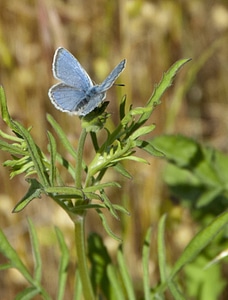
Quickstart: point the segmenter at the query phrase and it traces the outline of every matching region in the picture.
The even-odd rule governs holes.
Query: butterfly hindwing
[[[50,88],[49,93],[49,97],[54,106],[58,109],[62,111],[71,113],[74,114],[80,114],[78,113],[77,113],[78,107],[85,97],[85,93],[62,83],[58,83]]]

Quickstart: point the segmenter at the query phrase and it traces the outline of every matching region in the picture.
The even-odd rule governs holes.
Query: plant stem
[[[86,255],[85,240],[85,234],[84,227],[85,215],[77,215],[75,219],[76,219],[74,223],[75,225],[75,240],[77,253],[79,273],[82,285],[83,294],[85,300],[93,300],[95,299],[90,279],[89,274],[87,263]]]
[[[93,300],[95,299],[90,279],[89,274],[89,270],[88,270],[85,241],[85,230],[84,225],[85,221],[86,211],[81,214],[75,214],[70,216],[73,221],[75,226],[75,241],[77,254],[78,264],[79,273],[82,285],[83,293],[85,300]],[[87,133],[83,128],[80,136],[78,145],[76,162],[75,177],[75,187],[80,189],[82,186],[82,165],[84,145]]]
[[[82,175],[82,163],[83,155],[84,145],[87,133],[85,128],[83,128],[79,139],[77,154],[76,162],[75,177],[75,187],[77,188],[81,188],[82,182],[81,181]]]

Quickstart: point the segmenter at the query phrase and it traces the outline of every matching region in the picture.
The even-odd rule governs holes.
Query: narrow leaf
[[[28,270],[23,263],[19,257],[17,253],[12,247],[8,241],[2,230],[0,230],[0,252],[11,262],[11,266],[14,267],[19,270],[19,271],[26,279],[29,283],[33,284],[33,279],[30,274]]]
[[[149,227],[149,228],[146,233],[146,236],[144,241],[142,257],[143,269],[143,283],[145,300],[149,300],[151,299],[150,294],[150,280],[149,271],[150,251],[151,239],[152,231],[152,227]]]
[[[50,166],[50,173],[49,177],[50,179],[50,183],[53,187],[55,185],[56,177],[56,166],[55,166],[57,154],[56,143],[54,138],[52,134],[48,131],[47,134],[48,134],[49,144],[49,148],[51,157]]]
[[[133,178],[132,177],[131,174],[127,171],[121,163],[118,163],[112,167],[123,176],[129,179]]]
[[[65,133],[58,123],[55,120],[51,115],[47,114],[47,119],[49,123],[50,123],[57,134],[60,140],[62,145],[64,145],[65,149],[71,154],[74,159],[76,159],[76,152],[75,150],[69,141]]]
[[[108,276],[109,279],[111,283],[112,289],[113,294],[114,292],[114,297],[113,299],[123,300],[127,299],[126,298],[123,291],[122,286],[121,284],[115,268],[112,264],[109,264],[107,268]]]
[[[40,290],[36,287],[29,287],[25,289],[19,293],[18,293],[14,299],[17,300],[27,300],[34,299],[34,297],[40,293]]]
[[[36,198],[40,198],[42,193],[44,193],[43,187],[40,184],[36,179],[29,179],[27,180],[30,184],[30,186],[28,191],[24,197],[19,201],[13,210],[13,214],[14,213],[18,212],[24,209],[32,200]]]
[[[55,226],[56,237],[57,235],[58,242],[60,249],[61,253],[61,257],[59,269],[58,274],[59,274],[58,289],[57,296],[57,300],[62,300],[64,297],[65,288],[66,286],[67,274],[69,262],[69,256],[70,258],[69,251],[65,242],[64,237],[61,231],[56,227]]]
[[[123,256],[122,250],[119,247],[117,254],[117,259],[121,276],[123,281],[123,283],[127,293],[127,299],[131,300],[135,300],[136,299],[135,295],[132,281],[128,272],[128,269]]]
[[[224,226],[228,224],[228,212],[226,212],[215,218],[213,222],[199,232],[190,242],[185,249],[180,257],[175,264],[171,273],[169,277],[169,280],[171,280],[183,266],[195,259],[199,252],[203,250],[210,242],[224,227]]]
[[[42,154],[40,150],[35,143],[29,132],[19,123],[18,122],[14,122],[19,132],[26,142],[29,153],[32,160],[34,164],[34,166],[40,181],[44,186],[49,186],[48,177],[45,166],[43,162]]]
[[[104,215],[99,209],[96,209],[96,210],[98,213],[101,219],[103,225],[107,233],[113,238],[119,242],[123,241],[115,234],[113,232],[110,228]]]
[[[34,224],[33,223],[30,218],[28,218],[28,222],[29,228],[30,239],[33,251],[34,269],[35,272],[34,277],[35,281],[40,283],[41,279],[42,271],[42,264],[41,257],[39,249],[39,244],[37,235]]]
[[[167,278],[166,271],[166,253],[165,248],[166,250],[165,243],[165,239],[164,235],[165,231],[165,225],[166,215],[163,215],[159,222],[158,227],[158,261],[159,265],[160,277],[161,283],[163,283],[165,282]]]
[[[153,131],[156,126],[154,124],[147,126],[143,126],[138,129],[131,135],[131,139],[135,140],[136,139],[141,136],[144,135],[148,134]]]
[[[169,289],[175,300],[186,300],[186,296],[185,298],[180,291],[179,291],[177,286],[176,285],[173,281],[170,281],[166,284],[168,284]]]

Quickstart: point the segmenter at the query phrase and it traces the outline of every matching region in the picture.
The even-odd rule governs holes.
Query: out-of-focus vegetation
[[[47,92],[53,81],[51,66],[54,50],[62,45],[74,54],[96,82],[101,82],[110,70],[123,58],[127,58],[127,67],[118,82],[124,83],[125,87],[113,87],[108,93],[107,98],[110,102],[108,109],[112,114],[114,123],[118,117],[117,108],[122,95],[126,93],[128,102],[139,106],[147,101],[153,89],[154,84],[159,81],[163,73],[178,59],[191,57],[192,61],[179,74],[174,86],[163,99],[163,104],[154,112],[150,121],[157,125],[154,135],[165,133],[181,133],[225,152],[228,150],[227,134],[228,130],[227,104],[228,94],[227,82],[228,74],[227,38],[228,26],[228,6],[226,1],[203,1],[199,0],[187,1],[106,1],[102,0],[96,1],[58,1],[48,0],[20,1],[0,1],[0,82],[4,87],[11,115],[28,127],[33,126],[32,134],[40,147],[47,145],[46,132],[49,126],[46,120],[46,112],[52,114],[61,124],[72,143],[76,146],[81,128],[79,119],[55,110],[48,99]],[[160,217],[164,212],[168,212],[167,241],[167,253],[170,263],[176,260],[186,244],[210,215],[200,212],[201,221],[194,219],[198,208],[182,205],[181,198],[174,199],[163,178],[164,161],[149,158],[150,165],[138,165],[132,162],[127,166],[133,176],[131,181],[121,182],[122,186],[121,192],[114,190],[110,196],[117,204],[120,200],[132,214],[118,222],[110,219],[111,226],[124,237],[126,258],[137,287],[137,279],[141,277],[141,249],[146,230],[152,223],[155,230]],[[50,223],[65,228],[65,237],[70,248],[74,244],[70,239],[73,226],[63,212],[56,209],[54,204],[44,198],[33,201],[24,211],[18,214],[11,214],[12,209],[25,192],[27,184],[23,177],[9,180],[9,171],[1,166],[0,215],[0,224],[15,248],[27,262],[32,264],[28,239],[26,216],[31,216],[38,228],[42,249],[44,265],[48,265],[43,278],[50,283],[48,289],[54,296],[57,283],[55,277],[58,250],[51,247],[55,241],[54,229],[50,229]],[[0,287],[2,299],[12,299],[25,283],[15,270],[0,273]],[[87,232],[95,231],[104,235],[109,251],[116,250],[118,244],[106,236],[98,219],[92,212],[87,219]],[[151,254],[151,283],[158,281],[156,245]],[[194,270],[190,269],[186,276],[189,290],[194,290]],[[74,283],[69,281],[69,288],[65,299],[70,299]],[[222,278],[227,278],[228,268],[224,263]],[[224,289],[220,299],[226,299],[228,290]],[[0,158],[1,163],[8,158],[1,151]],[[87,160],[91,157],[89,141],[87,148]],[[0,130],[5,130],[5,124],[0,119]],[[198,266],[203,265],[204,257],[198,259]],[[110,173],[109,177],[116,177],[116,173]],[[199,270],[195,267],[195,272],[200,277]]]

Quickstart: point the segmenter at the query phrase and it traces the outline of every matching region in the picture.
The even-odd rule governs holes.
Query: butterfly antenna
[[[125,86],[125,84],[119,84],[115,83],[112,85],[121,86]]]

